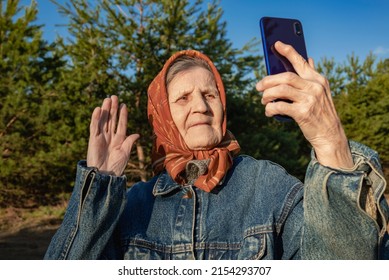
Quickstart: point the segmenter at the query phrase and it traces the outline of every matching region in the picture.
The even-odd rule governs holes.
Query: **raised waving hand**
[[[104,99],[102,106],[95,108],[92,114],[90,126],[90,135],[87,156],[87,167],[96,167],[100,172],[112,175],[118,176],[122,175],[129,159],[134,142],[139,138],[139,134],[132,134],[128,136],[126,135],[127,125],[128,111],[125,104],[121,104],[119,109],[119,102],[117,96],[111,96],[113,97]]]

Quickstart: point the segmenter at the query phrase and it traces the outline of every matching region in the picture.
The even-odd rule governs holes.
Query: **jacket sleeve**
[[[355,166],[349,170],[337,170],[320,165],[312,152],[312,159],[308,167],[305,180],[304,203],[304,224],[302,244],[302,259],[378,259],[388,257],[388,240],[386,231],[389,211],[384,195],[386,184],[380,165],[377,153],[362,144],[350,141],[350,146]]]
[[[112,244],[112,237],[120,216],[125,206],[126,198],[126,176],[119,177],[102,174],[98,172],[95,168],[88,168],[85,161],[80,161],[77,166],[77,174],[74,189],[69,202],[62,224],[53,237],[44,258],[47,259],[97,259],[101,258],[107,244]]]

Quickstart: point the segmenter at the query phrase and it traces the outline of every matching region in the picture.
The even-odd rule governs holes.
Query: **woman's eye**
[[[176,102],[183,101],[187,101],[188,99],[187,95],[182,95],[184,96],[180,96],[177,100]]]
[[[205,95],[206,99],[213,99],[217,96],[216,95],[212,93],[208,93],[206,94]]]

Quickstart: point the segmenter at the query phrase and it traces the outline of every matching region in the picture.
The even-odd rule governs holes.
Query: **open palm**
[[[128,162],[133,144],[139,138],[139,134],[131,134],[130,136],[126,136],[128,111],[125,105],[123,103],[119,109],[119,104],[117,96],[113,96],[110,98],[106,98],[103,102],[102,107],[96,107],[92,115],[90,126],[90,134],[87,157],[87,166],[92,167],[96,167],[101,172],[117,176],[121,176]]]

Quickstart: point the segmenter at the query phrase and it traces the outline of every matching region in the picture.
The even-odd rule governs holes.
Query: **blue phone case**
[[[274,45],[276,41],[282,41],[282,42],[293,46],[299,54],[303,56],[307,60],[308,58],[305,43],[304,34],[301,22],[296,19],[269,17],[264,17],[260,19],[260,26],[265,62],[268,75],[276,74],[288,71],[295,72],[291,63],[274,49]],[[289,117],[279,115],[275,118],[281,121],[288,121],[293,120]]]

